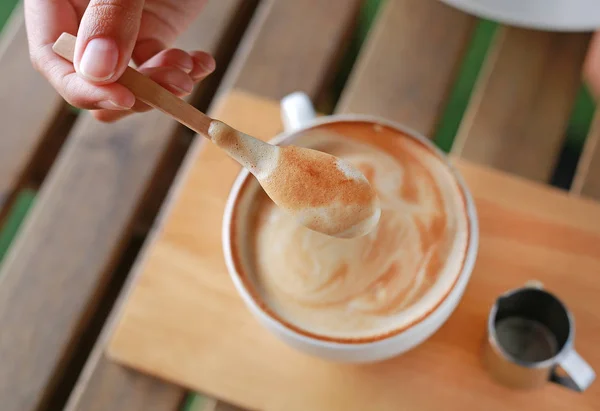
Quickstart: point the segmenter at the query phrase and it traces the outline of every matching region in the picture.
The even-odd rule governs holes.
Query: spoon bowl
[[[272,145],[235,130],[221,122],[213,120],[208,133],[212,141],[253,174],[274,203],[289,213],[301,224],[312,230],[328,235],[343,238],[350,238],[364,235],[371,231],[378,223],[381,211],[377,194],[363,174],[350,163],[329,154],[316,150],[294,146],[283,147]]]

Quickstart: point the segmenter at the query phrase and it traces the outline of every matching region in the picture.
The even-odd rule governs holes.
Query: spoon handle
[[[212,119],[182,99],[176,96],[152,80],[136,70],[128,66],[123,74],[117,81],[131,91],[138,99],[151,106],[169,115],[194,131],[210,139],[208,135],[208,130]],[[76,37],[68,33],[62,33],[53,46],[54,52],[69,61],[73,63]]]

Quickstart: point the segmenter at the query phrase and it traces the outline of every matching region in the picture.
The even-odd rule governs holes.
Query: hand
[[[35,68],[42,73],[67,102],[76,107],[92,110],[96,118],[102,121],[114,121],[134,111],[148,111],[150,107],[136,100],[133,93],[116,82],[132,59],[138,70],[179,96],[190,94],[195,83],[200,81],[215,70],[215,61],[210,55],[202,51],[187,52],[177,49],[167,49],[169,45],[185,30],[201,10],[207,0],[25,0],[25,14],[31,60]],[[63,31],[77,36],[74,63],[68,62],[53,52],[52,46]]]

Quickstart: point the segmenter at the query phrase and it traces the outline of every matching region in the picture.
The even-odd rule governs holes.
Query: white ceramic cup
[[[225,260],[229,273],[238,292],[249,309],[262,325],[284,342],[303,352],[333,361],[356,363],[380,361],[398,355],[411,349],[426,340],[442,326],[454,310],[461,298],[468,282],[476,259],[479,233],[477,215],[471,195],[461,176],[448,161],[448,163],[464,193],[469,223],[471,229],[467,251],[463,267],[452,289],[435,309],[416,323],[399,333],[373,341],[357,343],[346,343],[326,341],[297,332],[266,312],[247,289],[233,259],[231,230],[233,213],[237,205],[242,186],[248,178],[253,178],[247,170],[242,170],[235,181],[227,201],[224,215],[222,237]],[[302,93],[293,93],[284,98],[281,103],[283,122],[286,130],[269,142],[276,144],[284,143],[301,131],[315,125],[340,121],[364,120],[394,128],[420,141],[445,158],[444,154],[433,145],[429,140],[415,132],[404,127],[386,120],[370,116],[358,115],[338,115],[316,118],[314,109],[308,97]]]
[[[480,17],[497,21],[505,24],[540,30],[576,32],[596,31],[600,26],[600,1],[596,0],[439,0],[462,11]]]

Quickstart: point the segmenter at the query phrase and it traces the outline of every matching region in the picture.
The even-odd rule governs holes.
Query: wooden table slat
[[[436,0],[388,0],[380,11],[356,63],[339,103],[336,111],[346,113],[351,112],[373,114],[397,121],[428,136],[432,136],[441,115],[474,27],[475,18],[447,6]]]
[[[128,369],[108,360],[104,357],[104,338],[100,338],[97,346],[89,360],[85,371],[79,379],[79,383],[71,395],[69,402],[64,411],[84,410],[89,411],[123,410],[128,411],[138,410],[149,411],[177,411],[184,400],[186,394],[182,388],[139,373],[133,370]]]
[[[221,94],[233,88],[240,89],[274,99],[279,99],[292,92],[300,90],[306,93],[312,98],[317,99],[331,81],[355,25],[361,2],[360,0],[313,0],[299,1],[277,0],[263,0],[231,66],[220,90]]]
[[[134,281],[136,268],[134,267],[129,275],[109,316],[93,348],[64,409],[66,411],[179,411],[186,397],[185,390],[177,386],[127,368],[107,359],[104,351],[118,316],[119,307],[123,304]],[[145,246],[152,244],[150,239]]]
[[[37,203],[3,264],[0,277],[0,394],[2,411],[33,411],[44,405],[56,380],[62,375],[64,366],[103,293],[121,249],[130,236],[133,221],[143,207],[153,180],[180,126],[162,113],[153,112],[135,116],[113,124],[101,124],[88,115],[82,116],[41,190]],[[134,404],[145,410],[144,397],[155,398],[144,389],[155,390],[160,384],[149,381],[142,375],[125,376],[101,360],[91,364],[90,378],[79,382],[77,389],[85,392],[76,409],[97,409],[96,399],[103,397],[105,409],[135,411]],[[234,46],[222,42],[232,30],[239,30],[239,14],[250,12],[241,0],[221,0],[217,2],[209,2],[202,14],[178,42],[183,49],[202,48],[217,55],[222,48]],[[176,408],[180,390],[166,387],[164,399],[172,401],[171,408]],[[116,378],[113,382],[103,378]]]
[[[595,112],[593,121],[584,146],[583,152],[580,158],[571,189],[572,193],[600,200],[600,109]]]
[[[61,117],[67,115],[65,110],[66,104],[60,96],[51,86],[44,77],[35,70],[30,62],[23,11],[22,7],[17,7],[2,34],[0,45],[0,76],[3,80],[0,84],[0,122],[2,130],[0,141],[0,217],[2,213],[1,209],[27,177],[32,162],[41,146],[47,138],[60,138],[61,136],[48,135],[54,123]]]
[[[581,68],[589,40],[589,33],[554,33],[510,27],[501,27],[485,64],[454,144],[453,153],[470,160],[541,182],[549,182],[561,150],[576,94],[581,84]]]

